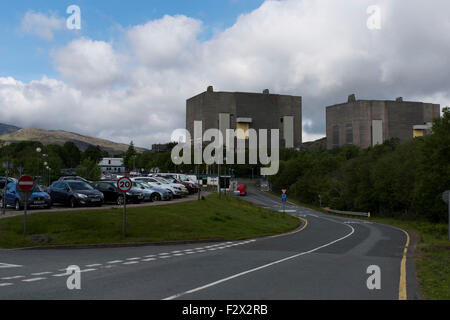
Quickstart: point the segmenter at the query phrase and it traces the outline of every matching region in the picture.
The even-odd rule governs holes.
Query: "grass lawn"
[[[289,215],[264,209],[233,196],[223,197],[219,200],[215,193],[200,201],[193,201],[170,205],[145,207],[127,208],[127,237],[122,239],[122,209],[112,209],[85,211],[57,212],[38,213],[27,216],[27,236],[23,237],[23,216],[0,219],[0,248],[7,248],[30,247],[43,244],[31,242],[32,235],[45,235],[51,237],[52,241],[47,245],[87,244],[165,241],[207,239],[230,239],[234,240],[282,233],[294,229],[300,225],[301,221]]]
[[[450,300],[450,242],[448,239],[448,225],[432,223],[427,221],[420,221],[409,219],[376,217],[372,214],[371,218],[351,217],[355,219],[368,220],[375,222],[382,223],[398,227],[405,230],[414,232],[420,236],[420,240],[417,245],[416,252],[414,259],[421,292],[425,299],[439,300],[441,299]],[[316,206],[301,203],[292,199],[288,199],[293,203],[332,215],[331,213],[327,212]],[[280,196],[278,194],[270,193],[276,196]],[[343,215],[335,214],[339,216]]]

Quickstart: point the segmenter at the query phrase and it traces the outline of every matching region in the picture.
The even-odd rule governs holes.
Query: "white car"
[[[172,186],[170,184],[164,183],[158,180],[157,178],[153,177],[137,177],[133,179],[136,181],[146,182],[152,186],[163,188],[164,188],[172,193],[174,197],[182,197],[183,195],[181,188]]]
[[[153,179],[157,179],[156,180],[164,185],[167,185],[173,187],[174,189],[178,190],[183,194],[181,195],[185,195],[189,194],[189,192],[185,186],[181,184],[177,183],[173,183],[161,177],[152,177]]]

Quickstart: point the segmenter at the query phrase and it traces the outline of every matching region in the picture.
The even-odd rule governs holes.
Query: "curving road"
[[[411,257],[404,260],[404,251],[408,236],[403,231],[382,225],[326,215],[312,210],[287,203],[286,209],[289,213],[303,218],[307,223],[303,230],[280,236],[231,242],[127,248],[64,250],[0,250],[0,300],[13,299],[200,299],[212,300],[221,299],[227,300],[246,299],[398,299],[405,293],[408,299],[420,298]],[[277,210],[281,209],[280,199],[251,189],[246,199],[265,207]],[[81,270],[81,290],[68,290],[66,285],[67,277],[65,270],[69,265],[78,265]],[[367,268],[373,265],[379,266],[381,273],[381,289],[369,290],[366,283],[369,276]],[[407,262],[402,269],[402,260]]]

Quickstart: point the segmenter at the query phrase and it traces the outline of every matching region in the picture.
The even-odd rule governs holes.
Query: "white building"
[[[110,173],[112,174],[117,173],[121,173],[125,172],[125,169],[124,162],[123,158],[104,158],[99,162],[99,166],[101,169],[103,174],[104,173]]]

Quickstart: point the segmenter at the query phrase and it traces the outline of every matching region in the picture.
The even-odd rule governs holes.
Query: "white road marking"
[[[0,268],[11,268],[22,267],[22,265],[18,265],[5,263],[0,263]]]
[[[155,258],[150,258],[146,259],[141,260],[147,262],[149,261],[153,261],[157,259]]]
[[[343,240],[347,238],[353,234],[355,230],[351,225],[343,224],[349,227],[352,231],[348,234],[340,238],[323,245],[315,248],[311,250],[293,255],[289,257],[272,262],[249,270],[239,273],[205,285],[197,288],[173,295],[162,300],[172,300],[188,294],[196,292],[222,283],[242,276],[265,268],[287,261],[304,255],[312,253],[326,247]]]
[[[196,252],[200,253],[207,252],[204,250],[199,250]]]
[[[92,268],[90,269],[88,269],[80,270],[80,273],[89,272],[97,270],[98,269]]]
[[[139,261],[129,261],[131,262],[126,262],[122,264],[127,265],[135,264],[139,263]]]
[[[170,253],[178,253],[182,252],[178,250],[177,251],[173,251]]]
[[[169,255],[169,253],[159,253],[160,256],[165,255]]]
[[[89,264],[91,265],[87,265],[85,266],[89,268],[92,267],[98,267],[103,265],[101,264]]]
[[[151,258],[156,256],[154,255],[148,255],[143,257],[147,258]]]
[[[33,273],[30,275],[37,276],[49,274],[53,273],[51,272],[42,272],[38,273]]]
[[[44,277],[39,277],[37,278],[24,279],[21,281],[26,282],[33,282],[47,279]]]
[[[185,254],[183,253],[176,253],[178,254],[174,254],[174,256],[182,256]]]
[[[134,257],[132,258],[128,258],[125,260],[129,261],[132,261],[142,259],[139,257]]]
[[[69,275],[66,271],[66,273],[59,274],[55,274],[52,276],[57,277],[69,276]]]
[[[184,254],[194,254],[196,252],[190,251],[189,251]]]
[[[109,264],[114,264],[123,262],[123,260],[116,260],[107,262]]]
[[[3,280],[10,280],[22,278],[25,278],[25,276],[21,275],[16,275],[18,276],[13,276],[0,278]]]
[[[10,286],[14,284],[12,283],[0,283],[0,287]]]

